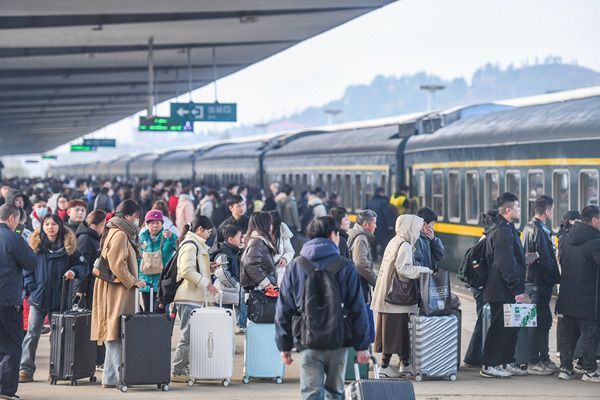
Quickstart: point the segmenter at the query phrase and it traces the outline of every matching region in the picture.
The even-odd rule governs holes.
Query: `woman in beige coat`
[[[173,359],[171,381],[176,382],[186,382],[190,379],[188,375],[190,344],[190,331],[189,320],[192,310],[204,306],[205,301],[214,302],[214,297],[217,293],[217,289],[212,284],[208,251],[209,247],[206,242],[212,232],[212,222],[205,216],[200,215],[195,217],[190,224],[186,225],[182,232],[182,240],[180,244],[177,262],[178,269],[177,280],[182,282],[177,290],[174,300],[181,322],[180,331],[180,336]]]
[[[386,247],[374,292],[371,307],[377,314],[376,324],[375,351],[383,353],[381,364],[381,374],[390,377],[400,377],[399,370],[392,368],[390,364],[391,356],[397,353],[403,366],[407,367],[409,360],[409,338],[408,325],[410,314],[417,313],[417,300],[411,305],[406,306],[390,304],[385,300],[395,273],[403,281],[418,279],[421,273],[431,273],[430,268],[413,265],[413,247],[419,237],[423,223],[423,219],[414,215],[402,215],[397,218],[395,227],[396,235],[390,241]]]
[[[145,287],[144,281],[138,279],[137,272],[137,260],[139,256],[138,245],[138,231],[141,208],[137,203],[131,200],[126,200],[117,207],[114,217],[107,222],[101,242],[101,257],[105,258],[111,272],[117,277],[113,283],[100,279],[95,279],[92,313],[91,340],[107,345],[102,383],[104,388],[113,388],[117,386],[119,376],[118,371],[121,361],[120,319],[122,314],[134,314],[135,294],[135,288]]]

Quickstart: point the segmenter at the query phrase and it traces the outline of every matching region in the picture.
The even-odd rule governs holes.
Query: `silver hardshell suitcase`
[[[452,381],[456,381],[458,349],[458,319],[456,315],[440,316],[433,316],[411,315],[409,324],[410,340],[410,362],[411,372],[418,382],[425,378],[448,378]]]
[[[229,386],[233,375],[234,343],[234,321],[232,310],[215,307],[196,308],[191,313],[189,322],[190,326],[190,380],[187,385],[192,386],[196,380],[220,380],[225,387]]]

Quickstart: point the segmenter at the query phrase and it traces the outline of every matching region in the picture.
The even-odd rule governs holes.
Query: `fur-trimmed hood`
[[[69,256],[75,252],[76,248],[76,236],[70,230],[65,228],[64,239],[63,245],[66,252]],[[29,243],[33,251],[38,254],[41,246],[41,236],[40,229],[36,229],[31,236]]]

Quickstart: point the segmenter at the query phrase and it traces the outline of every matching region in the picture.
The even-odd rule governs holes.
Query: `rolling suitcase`
[[[283,382],[285,368],[275,342],[275,324],[265,323],[256,323],[248,321],[244,345],[244,368],[242,382],[247,385],[251,378],[273,378],[278,385]]]
[[[69,305],[68,310],[63,310],[65,290],[65,283],[63,280],[61,295],[61,312],[52,315],[51,326],[51,337],[49,382],[53,386],[60,380],[69,380],[72,386],[77,385],[77,380],[87,378],[91,383],[96,382],[95,372],[96,366],[96,342],[90,340],[91,326],[91,311],[85,309],[73,308],[72,295],[72,282],[69,283],[67,296]]]
[[[388,379],[380,380],[378,363],[374,356],[370,357],[374,367],[374,379],[364,379],[360,378],[360,370],[355,357],[353,361],[356,380],[349,385],[345,391],[345,399],[350,400],[415,400],[415,395],[413,386],[410,381],[403,379]]]
[[[168,314],[153,314],[153,290],[150,291],[150,313],[139,313],[139,292],[136,288],[135,303],[136,314],[121,316],[122,363],[119,369],[120,379],[119,390],[127,393],[129,386],[142,385],[155,385],[164,392],[169,390],[171,358],[171,342],[172,320]]]
[[[190,327],[190,379],[187,386],[193,386],[195,380],[221,380],[222,385],[226,387],[230,385],[233,372],[233,361],[235,348],[234,321],[232,310],[222,308],[222,302],[219,307],[207,307],[194,309],[191,313],[189,321]]]
[[[458,319],[456,315],[440,316],[433,316],[411,315],[409,325],[410,347],[410,366],[412,375],[415,376],[416,381],[420,381],[424,378],[448,378],[452,381],[456,381],[458,353]]]

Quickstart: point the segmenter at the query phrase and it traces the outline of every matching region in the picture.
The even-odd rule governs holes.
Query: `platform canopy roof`
[[[157,103],[188,91],[187,48],[191,53],[193,90],[213,81],[213,48],[215,48],[218,77],[224,77],[275,54],[296,44],[391,2],[387,0],[51,0],[0,0],[0,155],[43,152],[146,108],[148,88],[148,39],[153,36]]]

